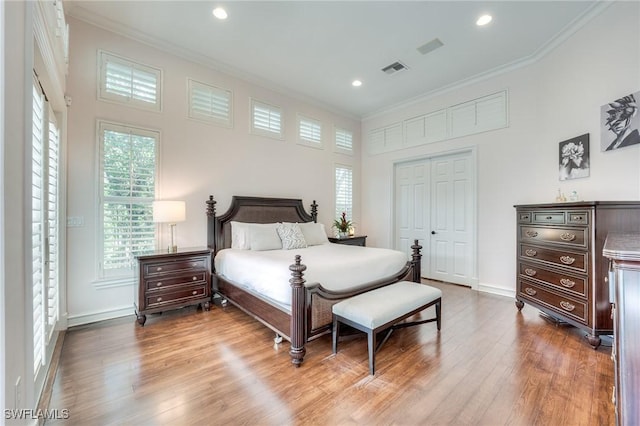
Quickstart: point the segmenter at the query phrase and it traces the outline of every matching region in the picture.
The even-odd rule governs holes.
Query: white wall
[[[607,153],[600,152],[600,106],[627,94],[640,90],[640,2],[616,2],[594,18],[562,44],[533,64],[388,112],[363,120],[362,179],[363,184],[362,199],[363,223],[374,245],[392,247],[392,203],[393,163],[471,146],[477,147],[478,157],[478,276],[481,289],[512,295],[515,290],[515,217],[514,204],[553,202],[559,187],[566,195],[575,189],[584,200],[636,200],[640,198],[640,146],[634,146]],[[505,89],[509,91],[510,124],[508,128],[374,156],[367,155],[366,136],[371,130]],[[588,178],[560,182],[558,178],[558,144],[562,141],[585,133],[590,133],[591,170]]]
[[[68,81],[68,94],[73,99],[68,114],[68,197],[67,216],[83,216],[85,226],[67,229],[68,301],[69,324],[73,325],[121,314],[133,314],[134,287],[126,286],[99,289],[93,284],[96,279],[97,216],[96,205],[96,119],[103,119],[161,130],[160,184],[158,198],[186,200],[187,220],[177,226],[178,246],[206,246],[206,228],[205,201],[211,193],[218,202],[217,213],[225,213],[232,195],[245,195],[302,198],[307,207],[315,198],[319,205],[319,220],[329,228],[334,217],[334,163],[351,164],[358,184],[360,122],[344,115],[325,110],[287,95],[263,88],[243,81],[77,20],[70,19],[70,63]],[[96,65],[98,48],[163,69],[163,112],[156,113],[96,100]],[[233,91],[234,115],[234,128],[219,127],[187,119],[187,77]],[[249,134],[250,96],[283,108],[285,141],[275,140]],[[323,122],[324,150],[297,145],[297,112]],[[355,156],[333,153],[333,125],[354,131]],[[354,203],[356,219],[358,223],[359,200],[356,196]]]

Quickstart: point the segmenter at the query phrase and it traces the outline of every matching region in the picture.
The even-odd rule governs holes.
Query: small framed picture
[[[640,114],[638,110],[638,101],[640,101],[640,92],[635,92],[601,106],[601,151],[612,151],[621,148],[633,145],[640,144]]]
[[[590,173],[589,158],[589,133],[559,143],[559,181],[588,177]]]

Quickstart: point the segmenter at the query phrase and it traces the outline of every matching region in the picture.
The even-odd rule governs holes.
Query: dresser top
[[[149,258],[166,257],[172,257],[177,256],[188,255],[209,254],[211,250],[205,247],[178,247],[176,252],[170,252],[166,249],[162,250],[155,250],[133,253],[135,258],[140,260]]]
[[[595,206],[612,207],[620,207],[631,206],[640,207],[640,200],[638,201],[588,201],[566,202],[545,203],[539,204],[524,204],[514,205],[515,208],[570,208],[591,207]]]
[[[603,249],[603,256],[613,259],[620,260],[640,261],[640,234],[634,233],[612,233],[607,236]]]

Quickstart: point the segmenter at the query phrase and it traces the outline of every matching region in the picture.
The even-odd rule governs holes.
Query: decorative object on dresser
[[[367,235],[357,236],[353,236],[341,237],[340,238],[334,237],[330,237],[328,238],[331,243],[360,246],[366,246],[366,241]]]
[[[175,234],[176,223],[186,220],[186,205],[184,201],[153,201],[152,207],[153,211],[153,221],[157,223],[168,223],[170,228],[170,243],[167,250],[169,252],[177,252],[177,242]]]
[[[160,251],[136,254],[138,283],[137,290],[137,303],[135,303],[135,310],[138,322],[143,326],[146,321],[146,314],[159,312],[191,305],[202,304],[205,310],[210,310],[211,290],[211,251],[206,248],[182,248],[174,252]]]
[[[604,245],[603,255],[610,259],[609,280],[610,286],[614,327],[614,342],[612,352],[615,367],[613,399],[616,415],[616,424],[620,426],[635,426],[640,425],[640,286],[640,233],[634,234],[609,234]]]
[[[602,250],[607,234],[611,232],[640,232],[640,201],[593,201],[524,205],[516,205],[517,225],[516,305],[520,311],[526,303],[536,307],[553,319],[575,326],[587,332],[587,340],[596,349],[601,343],[600,335],[611,335],[613,330],[609,300],[609,288],[606,281],[607,271],[607,261],[602,255]]]

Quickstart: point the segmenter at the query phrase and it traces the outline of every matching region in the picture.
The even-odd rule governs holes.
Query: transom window
[[[188,79],[189,101],[189,117],[196,119],[215,123],[230,127],[232,126],[232,95],[231,91],[223,89],[190,79]]]
[[[251,101],[252,123],[252,133],[273,138],[282,139],[283,135],[282,128],[282,110],[278,107],[252,99]]]
[[[343,129],[336,127],[335,130],[335,143],[336,151],[351,154],[353,151],[353,134],[351,131]]]
[[[319,121],[302,115],[298,115],[298,121],[299,143],[303,145],[319,148],[322,148],[322,123]]]

